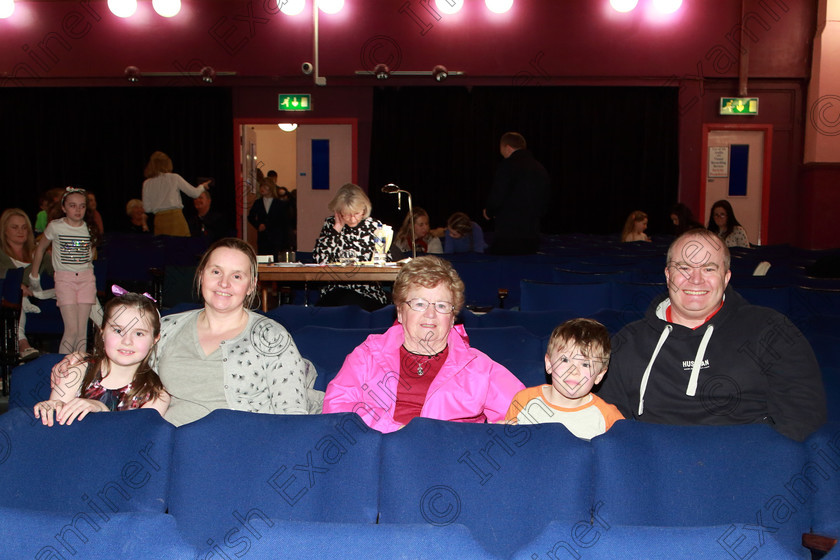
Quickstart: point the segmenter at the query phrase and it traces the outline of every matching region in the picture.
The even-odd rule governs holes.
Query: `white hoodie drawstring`
[[[673,325],[667,324],[660,337],[643,375],[640,388],[640,395],[638,411],[638,415],[641,416],[644,411],[644,397],[646,390],[652,367],[661,349],[669,335],[673,329]]]
[[[695,396],[697,387],[700,369],[703,362],[706,349],[709,341],[713,333],[714,328],[713,324],[709,324],[702,338],[696,354],[694,360],[688,385],[685,394],[689,396]]]

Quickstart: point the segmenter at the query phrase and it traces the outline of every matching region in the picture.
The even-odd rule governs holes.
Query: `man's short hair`
[[[598,321],[585,318],[576,318],[567,321],[556,327],[553,331],[548,342],[547,353],[550,358],[559,351],[571,345],[577,346],[585,357],[602,363],[601,371],[607,368],[611,352],[610,334],[606,327]]]
[[[729,249],[723,241],[714,233],[702,227],[696,227],[686,231],[675,239],[668,248],[666,256],[666,267],[672,263],[673,249],[680,240],[690,237],[701,239],[713,247],[717,250],[722,247],[723,255],[724,273],[730,269],[731,257]],[[699,265],[703,263],[698,262],[693,264]]]
[[[275,177],[275,179],[278,175],[276,171],[274,170],[269,170],[266,176],[269,177]]]
[[[526,149],[527,146],[526,141],[523,136],[519,133],[515,132],[508,132],[503,134],[500,141],[500,145],[504,146],[508,146],[516,150],[522,149]]]

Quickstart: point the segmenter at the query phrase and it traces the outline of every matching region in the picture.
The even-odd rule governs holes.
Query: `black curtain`
[[[213,177],[216,183],[211,190],[214,208],[229,216],[231,227],[234,223],[235,192],[233,160],[231,92],[223,88],[0,88],[0,123],[3,133],[0,142],[0,199],[3,208],[21,207],[33,218],[38,211],[38,194],[52,188],[71,185],[91,190],[96,194],[99,212],[103,215],[106,232],[119,230],[126,220],[125,205],[130,198],[141,198],[144,168],[152,151],[161,150],[172,158],[175,172],[194,185],[199,177]],[[185,213],[195,213],[191,200],[185,197]]]
[[[552,179],[552,198],[541,228],[546,233],[578,232],[603,234],[620,232],[628,214],[635,209],[649,213],[649,234],[667,231],[668,207],[676,202],[678,178],[678,101],[676,88],[654,87],[540,87],[446,87],[378,88],[374,94],[370,187],[375,216],[398,227],[408,207],[397,213],[395,196],[380,193],[381,186],[392,182],[413,193],[413,203],[429,211],[433,227],[443,226],[450,213],[462,210],[490,231],[493,224],[479,218],[500,157],[499,138],[506,131],[522,132],[533,155],[547,167]]]

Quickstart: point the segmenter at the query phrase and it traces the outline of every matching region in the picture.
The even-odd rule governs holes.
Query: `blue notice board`
[[[312,185],[312,190],[328,190],[330,182],[329,171],[329,139],[311,139],[311,153]]]
[[[749,145],[738,145],[734,144],[730,146],[730,166],[729,189],[729,196],[747,196],[747,191],[748,170],[749,152]]]

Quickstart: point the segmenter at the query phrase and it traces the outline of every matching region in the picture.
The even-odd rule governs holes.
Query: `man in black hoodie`
[[[669,247],[665,272],[669,292],[653,300],[644,318],[624,327],[612,340],[614,352],[609,373],[598,394],[606,401],[617,406],[626,418],[665,424],[698,424],[715,425],[767,423],[786,436],[801,441],[826,421],[826,401],[819,367],[810,345],[798,329],[783,315],[771,309],[751,305],[730,287],[729,250],[716,236],[703,228],[685,232]]]

